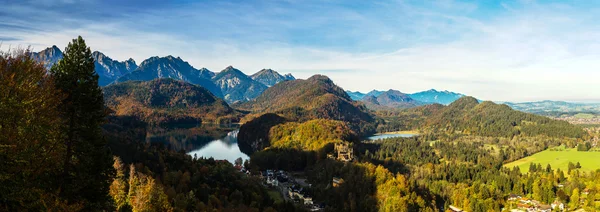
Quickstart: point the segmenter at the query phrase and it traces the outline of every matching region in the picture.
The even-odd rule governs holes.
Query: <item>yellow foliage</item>
[[[271,129],[269,134],[270,144],[272,147],[285,148],[292,148],[306,150],[319,150],[328,144],[350,139],[355,136],[353,131],[344,123],[346,122],[322,119],[316,119],[301,123],[291,122],[275,126]]]

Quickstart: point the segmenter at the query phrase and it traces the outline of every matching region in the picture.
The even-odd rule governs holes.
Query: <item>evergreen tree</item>
[[[115,172],[112,166],[112,158],[106,146],[106,141],[103,137],[100,126],[104,121],[105,116],[104,109],[103,95],[98,83],[98,76],[94,69],[94,60],[90,50],[86,45],[84,40],[80,36],[68,44],[63,54],[64,58],[51,68],[51,73],[55,79],[55,86],[67,96],[58,107],[64,120],[63,129],[65,136],[66,151],[62,169],[62,176],[60,186],[60,194],[71,201],[83,202],[86,208],[103,209],[111,199],[108,194],[110,181]]]

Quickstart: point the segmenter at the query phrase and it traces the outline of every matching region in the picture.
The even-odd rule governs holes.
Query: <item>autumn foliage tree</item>
[[[78,209],[78,204],[68,204],[57,195],[56,188],[60,167],[59,162],[64,156],[65,149],[61,139],[62,135],[59,128],[61,121],[57,107],[64,97],[55,87],[52,77],[46,74],[46,70],[43,65],[33,60],[28,51],[16,50],[17,51],[0,53],[0,211],[39,210],[47,210],[70,211]]]

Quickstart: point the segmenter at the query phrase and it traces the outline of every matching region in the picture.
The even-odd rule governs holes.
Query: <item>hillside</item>
[[[267,143],[270,137],[269,133],[270,129],[280,124],[287,122],[297,122],[301,123],[316,119],[321,119],[336,120],[346,122],[350,129],[360,135],[366,135],[375,132],[376,120],[361,103],[352,101],[345,91],[333,83],[328,77],[321,75],[316,75],[304,80],[300,80],[286,81],[275,85],[269,88],[253,101],[238,105],[241,109],[250,111],[254,114],[249,117],[259,117],[245,123],[240,129],[239,138],[241,144],[247,147],[252,147],[253,151],[259,150],[269,145]]]
[[[568,137],[579,138],[585,136],[586,133],[581,129],[564,121],[553,120],[549,118],[513,110],[509,106],[496,104],[488,101],[480,103],[478,100],[472,97],[462,97],[454,102],[435,113],[430,115],[423,128],[434,130],[440,130],[447,133],[459,133],[486,136],[494,136],[509,137],[517,135],[533,136],[540,135],[544,135],[552,137]]]
[[[316,151],[322,149],[328,144],[334,143],[340,141],[354,141],[358,140],[356,135],[349,127],[346,123],[339,121],[320,119],[315,119],[303,123],[291,122],[275,126],[269,131],[269,138],[270,146],[274,148],[292,148],[300,150],[312,150]]]
[[[184,81],[201,86],[209,90],[213,94],[218,97],[224,97],[220,90],[210,79],[202,77],[205,76],[210,75],[210,73],[206,73],[206,69],[198,70],[193,67],[187,62],[178,57],[169,56],[165,57],[152,57],[143,61],[136,70],[117,79],[115,82],[123,82],[132,80],[147,81],[162,78],[170,78]]]
[[[346,121],[350,123],[355,131],[361,133],[370,131],[366,128],[360,129],[366,127],[374,121],[373,117],[367,111],[365,107],[361,104],[352,100],[345,92],[345,91],[333,83],[328,77],[321,75],[316,75],[304,80],[297,80],[282,82],[268,89],[254,100],[241,105],[240,108],[251,111],[258,114],[263,113],[276,113],[285,117],[291,120],[305,121],[318,118]]]
[[[135,116],[146,122],[153,124],[186,123],[215,122],[223,123],[237,120],[237,113],[222,100],[215,96],[205,88],[185,82],[172,79],[157,79],[150,81],[131,81],[122,83],[112,84],[103,89],[104,93],[105,104],[119,116]]]
[[[254,99],[267,89],[267,86],[254,80],[239,70],[231,66],[229,66],[217,74],[212,78],[213,81],[224,95],[224,100],[230,103],[241,101],[248,101]]]

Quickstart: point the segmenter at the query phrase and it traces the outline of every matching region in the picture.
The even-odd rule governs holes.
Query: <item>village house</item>
[[[332,182],[332,186],[334,187],[338,187],[345,181],[341,178],[333,177]]]
[[[510,194],[507,200],[510,201],[516,201],[520,199],[521,199],[521,197],[515,194]]]
[[[306,205],[313,205],[313,201],[312,196],[309,195],[303,188],[298,185],[293,185],[289,187],[288,188],[288,196],[293,199],[296,198]]]
[[[540,205],[536,207],[537,211],[542,212],[551,212],[552,210],[551,206],[549,205]]]
[[[279,186],[279,182],[276,177],[267,177],[266,183],[268,183],[266,184],[272,186],[276,187]]]
[[[551,204],[551,208],[554,210],[563,211],[565,210],[565,206],[564,203],[560,202],[557,200],[555,201]]]
[[[312,205],[313,203],[312,197],[309,195],[305,194],[302,199],[303,200],[305,205]]]

